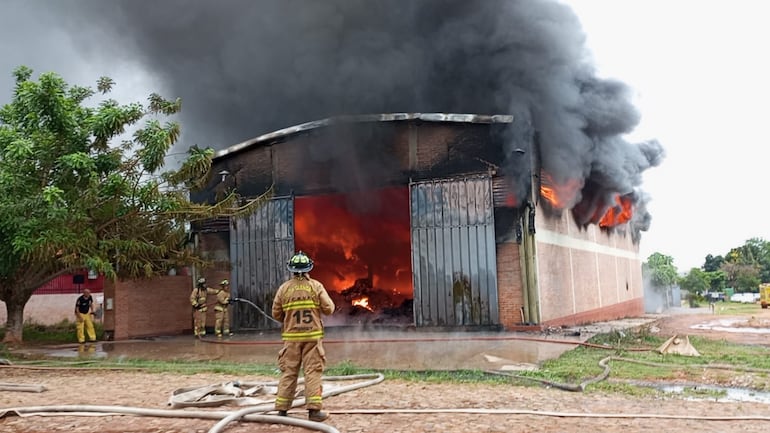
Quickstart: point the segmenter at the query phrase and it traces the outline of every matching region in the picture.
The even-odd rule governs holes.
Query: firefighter
[[[84,289],[82,295],[77,298],[75,306],[76,328],[78,342],[81,344],[85,343],[86,333],[90,342],[96,341],[96,337],[93,319],[94,315],[93,300],[89,289]]]
[[[280,416],[285,416],[292,405],[295,394],[300,365],[303,367],[305,382],[305,398],[309,420],[320,422],[328,418],[328,414],[322,410],[322,374],[326,364],[325,352],[322,345],[324,330],[321,314],[329,315],[334,312],[335,306],[322,284],[318,281],[311,278],[308,273],[313,267],[313,262],[307,255],[300,251],[288,260],[287,267],[293,276],[278,288],[272,306],[272,316],[282,323],[282,338],[284,344],[278,355],[278,365],[281,372],[275,404],[275,408]]]
[[[217,303],[215,307],[215,333],[218,338],[221,338],[223,334],[231,337],[233,334],[230,330],[230,323],[228,307],[231,302],[229,287],[229,281],[225,279],[220,282],[220,287],[212,292],[216,297]]]
[[[197,283],[190,296],[190,300],[193,310],[193,317],[194,325],[193,329],[195,337],[203,337],[206,333],[207,297],[209,290],[213,290],[206,286],[206,279],[201,277],[197,281]]]

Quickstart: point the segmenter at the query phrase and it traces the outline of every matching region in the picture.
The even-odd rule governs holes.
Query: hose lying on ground
[[[46,391],[47,388],[43,385],[35,384],[24,384],[4,383],[0,383],[0,391],[7,391],[30,392],[41,392]]]
[[[173,391],[168,403],[171,408],[204,407],[218,406],[227,404],[244,405],[256,405],[260,408],[264,405],[269,405],[268,410],[272,410],[274,396],[260,399],[255,397],[261,395],[267,396],[276,394],[278,381],[258,382],[240,382],[236,381],[221,384],[181,388]],[[365,379],[369,380],[341,386],[330,386],[324,383],[322,397],[328,397],[377,384],[384,380],[384,375],[380,373],[339,376],[323,376],[322,381],[327,382],[336,382]],[[306,400],[302,397],[294,400],[294,407],[304,405]],[[297,382],[299,386],[304,384],[304,378],[299,378]]]
[[[516,375],[500,371],[489,370],[485,370],[485,373],[507,376],[513,377],[519,379],[523,379],[538,382],[542,384],[567,391],[579,392],[583,392],[588,385],[599,382],[606,379],[609,376],[610,372],[608,361],[614,357],[610,356],[599,361],[599,365],[603,368],[603,372],[597,376],[587,379],[576,385],[572,384],[566,384],[548,380],[520,375]]]
[[[182,411],[166,409],[152,409],[118,406],[74,405],[63,405],[61,406],[35,406],[4,409],[0,409],[0,419],[6,416],[15,415],[24,417],[31,416],[67,415],[84,416],[92,415],[107,416],[122,415],[145,416],[164,418],[191,418],[215,420],[223,419],[229,416],[232,412],[214,411]],[[317,431],[329,433],[340,433],[337,429],[331,426],[321,423],[290,417],[285,417],[273,415],[259,415],[251,414],[239,417],[239,420],[252,422],[282,424],[302,427]]]
[[[274,409],[274,403],[271,401],[234,412],[145,409],[121,406],[43,406],[0,409],[0,418],[11,415],[24,416],[59,414],[78,415],[132,415],[177,418],[199,418],[220,420],[208,431],[212,433],[220,432],[232,421],[241,421],[281,424],[304,427],[313,430],[330,433],[340,433],[334,427],[321,423],[289,417],[284,417],[266,414]],[[173,393],[169,405],[174,407],[211,406],[214,400],[218,405],[236,401],[239,397],[228,398],[221,396],[212,400],[205,398],[209,396],[209,392],[215,392],[233,390],[238,387],[216,386],[206,386],[203,393],[194,393],[194,388],[184,388]],[[367,380],[326,390],[321,395],[325,398],[377,384],[384,380],[384,375],[380,373],[342,376],[324,376],[321,380],[330,381]],[[305,404],[305,398],[296,398],[291,407],[297,407]],[[277,382],[267,382],[263,384],[245,384],[252,387],[277,384]],[[190,397],[195,395],[200,401],[185,401],[180,397]],[[302,378],[297,383],[305,383]]]
[[[378,373],[376,374],[366,374],[343,376],[324,376],[321,380],[331,381],[351,380],[369,378],[370,380],[349,385],[323,392],[322,395],[325,398],[329,397],[376,384],[384,381],[384,375]],[[221,420],[209,430],[209,433],[220,433],[230,422],[238,420],[253,413],[261,411],[259,407],[251,407],[232,413]],[[305,397],[294,400],[292,407],[297,407],[305,404]],[[271,404],[267,410],[272,410],[273,405]]]
[[[334,427],[321,423],[290,417],[283,417],[265,414],[273,409],[273,404],[263,404],[234,412],[148,409],[117,406],[43,406],[0,409],[0,418],[11,415],[23,416],[50,415],[103,415],[131,415],[176,418],[196,418],[220,421],[210,429],[208,433],[220,433],[231,421],[270,423],[297,426],[321,432],[340,433]],[[529,415],[568,418],[646,419],[698,420],[703,421],[770,421],[770,416],[710,416],[653,414],[639,413],[635,414],[623,413],[586,413],[543,411],[520,409],[449,408],[425,409],[405,409],[368,409],[328,410],[333,414],[423,414],[434,413],[509,415]],[[324,380],[348,380],[371,378],[371,380],[337,388],[324,393],[324,398],[381,382],[385,377],[381,374],[336,376],[324,377]],[[579,385],[569,385],[560,389],[585,390],[586,385],[605,379],[609,375],[608,364],[610,360],[626,361],[659,366],[671,366],[667,364],[652,363],[612,356],[601,359],[600,363],[604,368],[604,372],[595,378],[583,382]],[[696,368],[729,368],[723,365],[700,365]],[[304,399],[297,399],[292,407],[303,405]],[[768,371],[760,369],[745,369],[753,371]],[[523,379],[534,379],[522,376]]]
[[[609,356],[600,360],[598,364],[604,369],[599,375],[590,378],[583,381],[578,384],[561,383],[549,380],[521,375],[512,374],[504,371],[484,370],[485,373],[512,377],[518,379],[537,382],[548,386],[567,391],[580,392],[584,392],[587,386],[605,380],[610,374],[609,361],[620,361],[655,367],[667,367],[665,368],[679,367],[703,369],[724,369],[739,371],[762,373],[770,373],[770,369],[766,369],[715,364],[676,365],[672,364],[650,362],[615,356]]]

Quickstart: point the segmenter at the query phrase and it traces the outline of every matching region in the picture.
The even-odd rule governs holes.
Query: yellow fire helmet
[[[220,282],[220,286],[229,286],[229,281],[226,279],[225,279]]]
[[[293,273],[305,273],[310,271],[313,267],[313,260],[308,257],[304,252],[301,251],[296,254],[288,261],[287,266],[288,270]]]

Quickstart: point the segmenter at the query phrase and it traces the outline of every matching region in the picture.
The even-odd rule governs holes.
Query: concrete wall
[[[536,249],[541,323],[545,325],[571,325],[640,315],[644,313],[644,294],[638,244],[633,243],[630,233],[625,232],[626,226],[621,226],[613,230],[602,230],[596,225],[590,225],[584,228],[578,227],[568,211],[557,217],[550,216],[539,206],[536,218]]]

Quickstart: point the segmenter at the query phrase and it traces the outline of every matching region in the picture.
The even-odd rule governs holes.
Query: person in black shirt
[[[82,295],[77,298],[75,306],[77,337],[79,343],[85,343],[85,334],[87,334],[90,342],[96,341],[96,335],[93,322],[94,311],[93,306],[93,298],[91,297],[90,290],[84,289]]]

